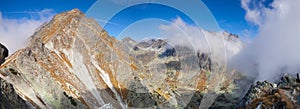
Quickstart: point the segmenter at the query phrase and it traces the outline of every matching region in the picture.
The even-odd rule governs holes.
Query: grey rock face
[[[25,100],[23,99],[18,95],[13,87],[13,85],[8,83],[4,80],[0,78],[0,108],[3,109],[17,109],[15,108],[24,109],[28,109],[33,108],[33,106]]]
[[[300,82],[300,73],[297,73],[297,81]]]
[[[0,66],[5,60],[5,59],[8,55],[8,50],[5,46],[0,43]]]
[[[0,79],[0,108],[3,109],[12,109],[19,108],[26,109],[33,108],[32,105],[18,95],[18,94],[14,88],[12,84],[9,83],[1,78]],[[0,44],[0,66],[5,60],[5,59],[8,55],[8,50],[4,45]],[[12,68],[11,71],[13,70]]]
[[[279,83],[275,84],[267,81],[261,82],[257,82],[256,85],[252,86],[250,88],[240,104],[237,106],[240,108],[255,108],[264,109],[268,108],[283,109],[283,108],[290,109],[299,108],[300,104],[299,98],[300,96],[300,84],[297,80],[296,82],[296,77],[290,76],[292,75],[285,74],[282,78]]]
[[[212,62],[209,56],[209,54],[205,53],[200,53],[198,52],[199,63],[199,67],[203,69],[206,69],[210,71],[213,69],[211,69],[212,65]]]

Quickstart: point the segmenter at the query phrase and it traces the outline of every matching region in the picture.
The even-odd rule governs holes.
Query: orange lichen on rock
[[[178,83],[178,78],[180,74],[180,72],[178,71],[176,71],[174,76],[170,77],[168,77],[165,79],[166,83],[170,86],[171,89],[177,89]]]
[[[61,30],[67,26],[69,26],[71,24],[72,20],[73,19],[77,17],[81,17],[85,15],[79,11],[69,11],[71,12],[66,12],[61,15],[57,15],[53,18],[56,19],[51,25],[50,28],[44,28],[46,29],[41,31],[43,31],[43,34],[42,39],[43,43],[47,43],[51,38],[52,37],[54,36],[57,31],[57,30]],[[71,14],[63,19],[60,19],[58,18],[64,14],[68,14],[66,13]]]
[[[60,55],[63,61],[66,62],[66,63],[70,68],[74,68],[73,67],[71,63],[64,53],[62,52],[60,52]]]
[[[64,61],[55,61],[58,63],[52,63],[49,65],[45,64],[43,61],[39,60],[37,60],[37,62],[40,66],[44,68],[49,72],[50,72],[51,76],[52,77],[58,82],[61,84],[62,90],[63,88],[65,92],[71,93],[75,96],[72,97],[79,98],[79,96],[75,93],[77,92],[70,90],[68,86],[66,85],[67,83],[75,87],[77,86],[72,83],[72,80],[67,79],[67,73],[63,73],[60,75],[55,74],[55,70],[57,72],[67,72],[67,71],[57,67],[59,66],[67,68],[66,67],[66,66],[63,65],[65,64],[59,63]],[[52,57],[57,60],[61,60],[61,59],[56,53],[52,52],[51,53]],[[47,59],[50,60],[52,59]]]
[[[130,65],[133,70],[137,71],[138,68],[137,67],[135,64],[131,63]]]
[[[101,63],[100,64],[99,66],[109,75],[110,81],[115,89],[116,89],[117,93],[121,95],[122,97],[122,98],[126,99],[127,97],[127,91],[124,85],[118,82],[115,76],[114,76],[118,70],[117,67],[118,69],[118,61],[110,62],[106,62],[103,57],[104,57],[104,54],[100,54],[96,55],[97,60]],[[98,74],[101,72],[97,71],[99,72]],[[109,89],[108,86],[107,88]],[[112,92],[111,94],[113,94]]]
[[[110,47],[113,47],[113,42],[112,41],[108,41],[110,42],[108,43]]]
[[[46,28],[44,35],[42,38],[43,43],[47,43],[49,40],[54,34],[54,32],[55,34],[57,29],[58,29],[58,22],[57,24],[56,22],[52,24],[52,28]],[[55,27],[56,29],[54,29]]]
[[[255,108],[261,103],[263,108],[271,108],[275,105],[273,104],[283,103],[285,105],[286,109],[295,109],[295,105],[289,97],[288,97],[283,89],[279,89],[273,94],[268,94],[260,95],[262,96],[256,99],[250,104],[247,107],[246,105],[246,109],[250,109]]]
[[[166,93],[165,94],[161,88],[157,88],[159,89],[154,90],[155,92],[162,96],[167,100],[169,100],[171,96],[169,95],[171,94]]]
[[[199,78],[197,84],[197,90],[200,92],[205,91],[207,88],[207,78],[206,73],[202,70],[199,75]]]
[[[127,90],[123,90],[126,89],[124,85],[118,82],[112,71],[113,70],[115,72],[117,72],[117,66],[118,64],[111,63],[111,65],[110,63],[111,67],[108,71],[107,74],[108,72],[111,81],[114,87],[115,89],[116,87],[116,91],[120,94],[121,94],[121,95],[125,100],[127,97]]]

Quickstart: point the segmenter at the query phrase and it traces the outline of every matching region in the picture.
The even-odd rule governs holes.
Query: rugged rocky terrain
[[[13,87],[14,86],[1,78],[0,79],[0,107],[1,109],[10,108],[20,108],[18,107],[26,108],[30,108],[30,104],[26,104],[27,102],[22,99],[16,92]],[[5,59],[8,55],[8,50],[4,45],[0,44],[0,66],[5,60]]]
[[[285,74],[281,79],[280,81],[276,83],[272,83],[267,81],[261,82],[259,81],[249,89],[247,93],[240,104],[237,106],[240,108],[247,108],[252,109],[256,108],[261,109],[292,109],[299,108],[300,106],[300,79],[299,74],[293,76],[286,74]]]
[[[0,67],[0,83],[1,87],[0,100],[1,108],[91,108],[199,108],[200,105],[205,108],[236,108],[238,103],[240,108],[260,106],[265,106],[263,97],[272,97],[286,92],[278,89],[272,84],[267,82],[259,83],[258,86],[253,86],[240,104],[243,95],[246,90],[240,82],[245,79],[233,70],[226,69],[224,65],[220,64],[217,59],[211,57],[210,53],[199,50],[195,50],[187,46],[182,46],[170,45],[166,39],[146,39],[140,42],[137,42],[129,37],[121,40],[116,39],[108,35],[106,31],[101,28],[95,20],[85,17],[83,13],[76,9],[56,15],[49,23],[48,23],[39,28],[30,38],[30,42],[28,46],[19,50],[8,57],[8,51],[4,46],[0,45],[0,59],[2,63]],[[237,36],[225,32],[225,40],[239,40]],[[268,96],[264,93],[256,93],[253,89],[262,92],[263,87],[267,87]],[[286,79],[287,83],[291,81],[299,81],[294,79]],[[295,89],[297,82],[289,87]],[[289,102],[286,102],[287,105],[278,105],[279,107],[288,106]],[[282,100],[276,98],[276,102],[281,103]]]

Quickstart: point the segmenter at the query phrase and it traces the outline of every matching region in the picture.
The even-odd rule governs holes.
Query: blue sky
[[[52,9],[57,13],[58,13],[73,9],[73,8],[77,8],[83,11],[85,11],[96,1],[94,0],[0,0],[0,10],[2,13],[3,17],[10,18],[16,18],[29,17],[29,14],[25,12],[38,11],[46,9]]]
[[[194,25],[195,23],[194,21],[185,14],[173,8],[158,4],[146,3],[148,4],[143,4],[132,6],[123,10],[115,15],[107,22],[112,22],[105,25],[105,30],[110,31],[108,32],[112,31],[116,32],[112,35],[118,36],[116,35],[119,34],[130,25],[136,23],[136,21],[142,22],[140,21],[142,20],[154,18],[157,19],[161,19],[159,20],[147,20],[150,22],[146,23],[140,25],[144,27],[137,27],[135,28],[139,28],[139,30],[144,32],[148,30],[152,31],[152,33],[148,32],[150,34],[155,34],[155,28],[159,27],[160,24],[168,24],[167,20],[168,21],[171,21],[179,17],[179,18],[184,19],[187,24]],[[127,36],[136,34],[135,31],[131,31],[133,32],[127,34]],[[150,26],[148,25],[151,25],[151,23],[156,23],[156,25]],[[157,13],[163,10],[165,12]],[[148,27],[153,27],[154,28],[148,28]],[[146,25],[149,26],[145,27],[145,25]],[[162,22],[165,21],[165,23]]]
[[[0,10],[3,18],[12,19],[20,19],[24,18],[33,19],[37,19],[39,18],[29,13],[40,11],[46,9],[51,9],[54,13],[58,13],[76,8],[80,9],[81,11],[85,12],[97,1],[93,0],[33,0],[0,0]],[[247,30],[253,33],[256,33],[257,27],[250,24],[245,20],[245,10],[241,6],[240,0],[201,0],[207,7],[215,18],[221,29],[236,34],[242,35],[245,30]],[[178,17],[182,18],[187,23],[192,25],[193,21],[185,16],[190,16],[179,12],[178,10],[169,8],[164,6],[148,5],[140,5],[142,6],[137,6],[129,8],[130,9],[123,10],[123,13],[119,13],[117,16],[110,20],[110,22],[123,23],[123,26],[128,26],[127,24],[133,23],[133,20],[140,20],[147,17],[152,17],[159,18],[165,20],[170,20],[175,19]],[[113,31],[119,28],[124,28],[121,26],[107,25],[107,29]],[[209,26],[205,26],[204,29],[210,30],[214,31]],[[100,8],[101,12],[106,12],[105,8]],[[156,14],[144,14],[146,13],[151,13],[152,10]],[[203,21],[206,22],[212,22],[210,21]],[[142,11],[136,11],[138,10],[144,10]],[[170,14],[166,14],[166,10],[168,13]],[[137,16],[139,17],[132,17]],[[194,11],[197,12],[197,10]]]
[[[219,24],[220,28],[221,28],[232,33],[239,34],[244,30],[246,29],[251,30],[253,31],[257,29],[257,27],[253,25],[248,23],[245,19],[245,14],[246,14],[245,10],[241,7],[241,1],[239,0],[202,0],[210,10],[213,14]]]

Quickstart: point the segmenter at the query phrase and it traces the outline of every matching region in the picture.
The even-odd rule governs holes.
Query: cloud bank
[[[275,0],[271,3],[266,5],[264,2],[267,0],[258,1],[246,0],[242,0],[241,5],[246,10],[246,14],[245,19],[250,22],[259,27],[259,32],[255,39],[243,49],[233,61],[235,67],[244,72],[249,76],[257,79],[255,80],[269,80],[271,81],[283,73],[293,73],[291,74],[299,73],[300,69],[300,30],[300,13],[299,15],[300,8],[298,4],[300,4],[300,0]]]
[[[31,17],[29,18],[25,18],[12,19],[6,18],[2,16],[2,12],[0,12],[0,43],[1,43],[6,46],[9,50],[10,55],[11,54],[19,49],[24,47],[25,46],[27,42],[29,37],[35,32],[37,28],[45,22],[49,21],[51,17],[55,14],[53,10],[49,9],[43,9],[45,10],[30,12],[11,12],[8,14],[27,14]]]
[[[206,52],[210,53],[213,57],[213,59],[224,62],[227,61],[227,58],[230,58],[239,52],[242,47],[242,43],[240,39],[237,38],[231,34],[223,31],[216,32],[212,32],[206,31],[197,26],[191,25],[189,25],[180,18],[179,17],[172,21],[173,22],[169,25],[162,25],[159,27],[162,32],[163,35],[166,36],[169,43],[173,45],[188,46],[192,47],[196,50],[200,50],[202,52]]]

